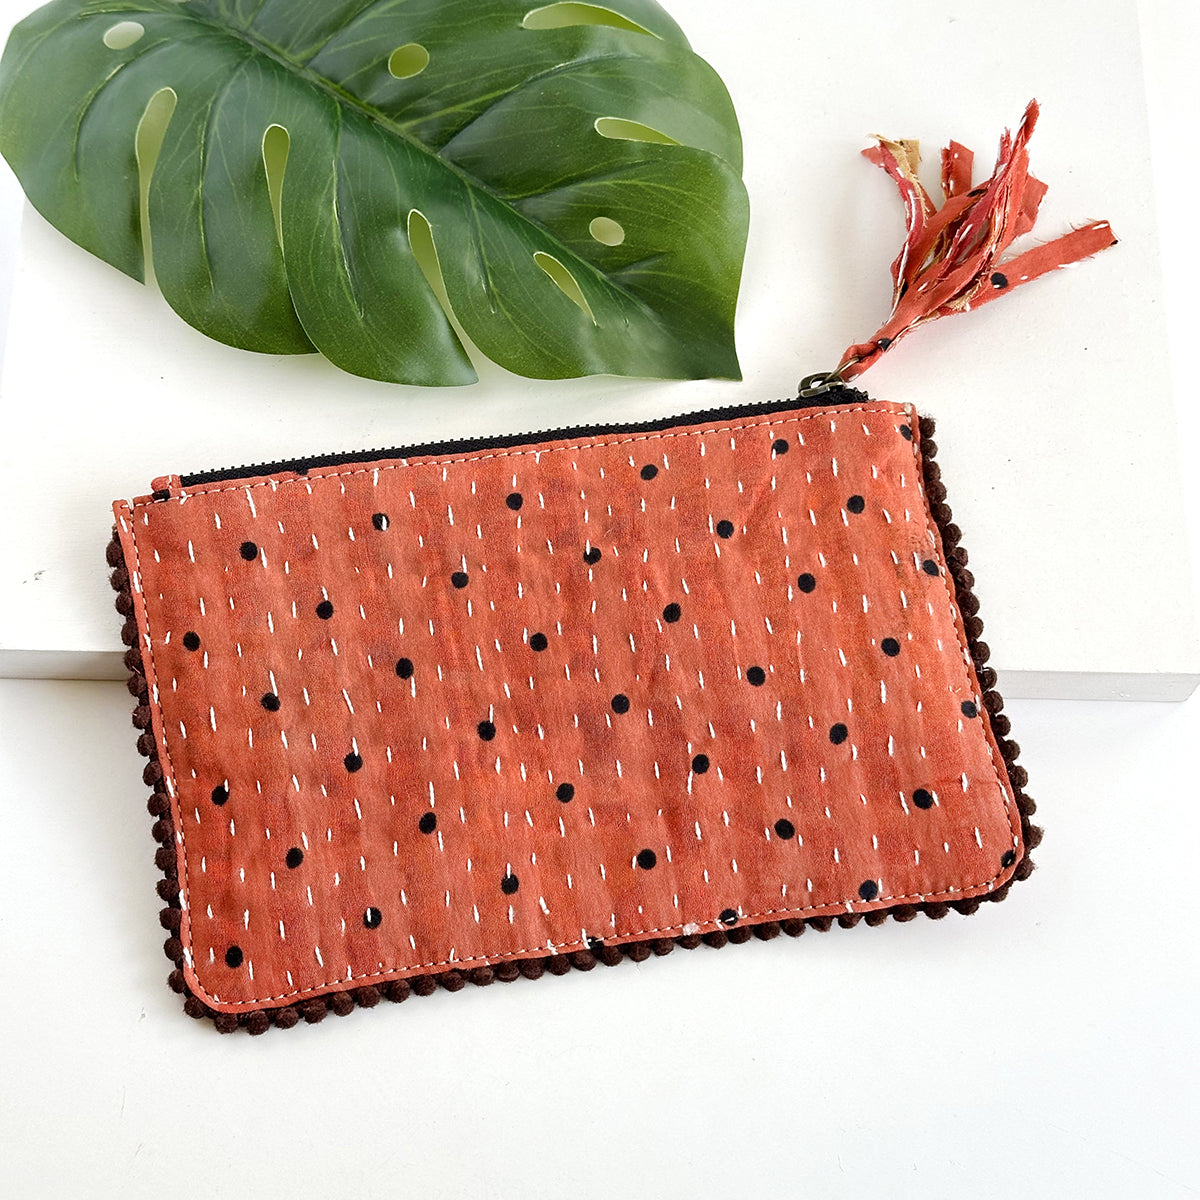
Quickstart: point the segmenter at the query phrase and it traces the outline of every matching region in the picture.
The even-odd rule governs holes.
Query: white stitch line
[[[527,450],[477,456],[473,458],[439,460],[413,463],[406,459],[391,465],[313,477],[313,481],[367,474],[374,470],[392,470],[404,467],[443,466],[500,457],[517,457],[563,450],[595,449],[641,441],[739,431],[765,426],[772,427],[851,413],[874,413],[892,416],[913,416],[905,407],[896,406],[878,407],[859,406],[833,412],[825,411],[786,418],[704,430],[683,430],[673,433],[657,432],[632,438],[607,442],[596,442],[567,447],[543,447],[539,450]],[[202,996],[224,1011],[234,1011],[323,991],[335,984],[371,979],[385,979],[430,968],[479,962],[492,962],[528,956],[552,948],[558,950],[582,947],[587,943],[581,939],[554,945],[550,943],[524,949],[469,958],[415,964],[334,980],[274,996],[231,1002],[219,1002],[205,989],[196,976],[193,968],[190,982]],[[976,889],[988,889],[1010,868],[1003,868],[989,880],[937,893],[877,897],[873,905],[960,898]],[[853,906],[859,901],[849,899],[798,908],[765,909],[759,912],[739,915],[741,920],[746,921],[783,914],[797,915],[830,909],[856,911]],[[1006,788],[997,760],[997,751],[984,724],[981,728],[1013,835],[1019,843],[1019,824],[1013,821],[1015,801]],[[915,437],[910,445],[916,463],[918,488],[922,498],[927,532],[940,546],[940,537],[932,520],[921,472],[917,441]],[[137,601],[143,599],[140,583],[140,560],[136,538],[136,525],[131,519],[129,532],[133,542],[138,591],[135,600],[135,612],[140,608],[139,619],[149,643],[150,637],[148,613],[143,603],[140,607]],[[241,491],[249,492],[250,488],[297,483],[311,484],[309,479],[293,478],[280,481],[265,481],[261,484],[209,488],[181,495],[178,499],[181,504],[187,497],[218,492]],[[614,938],[631,939],[656,934],[673,933],[682,929],[686,922],[670,926],[613,934]],[[971,658],[950,595],[952,620],[970,682]],[[186,840],[181,836],[182,894],[188,896]],[[151,686],[152,712],[157,712],[159,730],[164,729],[161,702],[156,689]],[[166,739],[164,733],[158,738],[165,750],[172,783],[174,779],[174,769]],[[141,505],[128,505],[130,512],[156,504],[164,504],[172,501],[149,501]],[[188,905],[182,904],[182,918],[190,935],[190,918]],[[173,806],[178,804],[177,789],[170,785]],[[949,593],[946,573],[940,573],[942,587]],[[150,648],[150,666],[155,678],[152,642]],[[718,918],[710,922],[717,928],[727,928]],[[184,825],[180,819],[176,827],[182,830]],[[189,942],[181,937],[187,950]]]

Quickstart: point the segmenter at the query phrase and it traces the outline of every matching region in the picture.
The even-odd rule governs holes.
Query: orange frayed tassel
[[[879,145],[862,153],[894,178],[906,206],[907,238],[892,268],[894,298],[891,316],[870,341],[849,346],[833,379],[849,380],[865,371],[880,355],[918,326],[953,313],[966,312],[1052,270],[1076,263],[1116,243],[1110,224],[1097,221],[1003,262],[1002,256],[1014,240],[1032,229],[1047,186],[1029,174],[1028,144],[1040,110],[1035,99],[1029,103],[1015,138],[1005,130],[992,178],[972,189],[973,152],[954,141],[942,153],[942,188],[946,199],[940,210],[918,179],[919,153],[917,142],[879,139]]]

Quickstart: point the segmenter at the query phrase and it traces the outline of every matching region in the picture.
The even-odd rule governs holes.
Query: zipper
[[[746,416],[824,406],[829,403],[866,402],[870,399],[865,393],[838,383],[822,388],[810,388],[798,398],[741,404],[691,412],[663,418],[614,424],[580,425],[510,434],[479,436],[406,446],[319,455],[211,470],[154,480],[154,498],[166,499],[178,489],[290,472],[304,476],[312,469],[356,463],[459,453],[516,446],[532,442],[637,432],[650,432],[712,420],[729,420]]]

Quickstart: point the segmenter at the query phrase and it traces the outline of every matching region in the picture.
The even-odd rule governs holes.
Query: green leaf
[[[443,302],[481,351],[513,372],[543,379],[607,373],[663,378],[740,377],[733,340],[733,320],[748,222],[738,125],[728,94],[714,71],[692,52],[681,30],[653,0],[543,4],[520,0],[54,0],[16,26],[0,62],[0,146],[37,210],[72,240],[137,279],[145,278],[141,188],[158,284],[171,306],[194,327],[229,345],[271,353],[319,351],[351,373],[402,383],[457,384],[474,381],[474,371]]]

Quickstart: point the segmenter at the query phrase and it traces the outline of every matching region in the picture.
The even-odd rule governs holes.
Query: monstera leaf
[[[35,207],[70,239],[137,279],[145,276],[145,230],[152,239],[154,274],[169,304],[196,329],[233,346],[273,353],[320,352],[355,374],[404,383],[459,384],[476,377],[446,308],[483,352],[511,371],[548,379],[604,372],[665,378],[738,377],[732,325],[748,220],[737,121],[723,84],[654,0],[531,7],[526,0],[56,0],[18,24],[0,62],[0,146]]]

